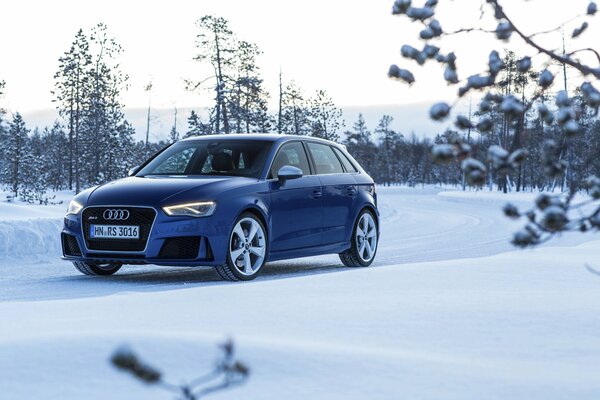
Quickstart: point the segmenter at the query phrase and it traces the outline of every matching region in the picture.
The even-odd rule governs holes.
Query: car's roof
[[[240,139],[253,140],[280,141],[284,141],[294,139],[309,139],[326,143],[340,145],[338,144],[324,139],[306,136],[283,134],[261,133],[240,134],[235,133],[233,134],[219,134],[196,136],[187,138],[181,140],[184,141],[209,140],[229,140]]]

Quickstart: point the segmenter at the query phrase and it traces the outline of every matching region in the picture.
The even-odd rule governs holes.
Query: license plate
[[[90,237],[98,239],[139,239],[139,226],[126,226],[104,225],[90,225]]]

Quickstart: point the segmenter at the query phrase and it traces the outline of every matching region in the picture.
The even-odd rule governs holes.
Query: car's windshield
[[[264,166],[267,157],[272,146],[272,142],[265,140],[226,140],[210,140],[182,141],[168,148],[152,160],[138,172],[135,176],[162,175],[208,175],[237,176],[258,178]]]

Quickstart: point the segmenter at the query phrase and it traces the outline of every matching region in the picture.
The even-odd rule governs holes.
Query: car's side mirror
[[[286,180],[302,178],[303,174],[302,170],[296,167],[288,165],[284,165],[278,172],[278,179],[282,182],[286,181]]]
[[[138,166],[136,166],[128,170],[128,176],[132,176],[136,173],[137,173],[140,167]]]

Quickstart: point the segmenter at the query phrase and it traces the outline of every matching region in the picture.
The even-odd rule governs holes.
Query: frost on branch
[[[401,14],[405,14],[411,4],[411,0],[396,0],[394,3],[392,10],[392,13],[395,15]]]
[[[440,121],[446,118],[448,115],[450,111],[450,106],[445,103],[441,102],[433,105],[430,110],[430,116],[433,120]]]
[[[502,169],[506,168],[507,163],[509,155],[509,152],[500,146],[496,145],[491,145],[488,150],[488,157],[494,169]]]
[[[525,108],[524,104],[512,95],[508,95],[503,97],[504,98],[500,106],[500,110],[504,113],[513,117],[517,117],[525,112]]]
[[[449,66],[445,68],[444,75],[444,79],[450,84],[454,84],[458,83],[458,75],[456,71]]]
[[[401,48],[401,54],[403,57],[415,60],[419,65],[423,65],[427,59],[432,59],[436,57],[439,52],[439,48],[438,47],[426,44],[421,52],[419,50],[409,45],[403,45]]]
[[[589,25],[588,22],[583,22],[581,26],[575,29],[574,30],[572,34],[572,38],[575,38],[579,36],[587,29]]]
[[[586,185],[589,191],[590,196],[595,199],[600,199],[600,179],[596,176],[594,175],[587,178]]]
[[[496,37],[501,40],[508,41],[513,31],[513,27],[512,26],[509,22],[505,21],[499,23],[496,29]]]
[[[517,219],[521,216],[517,207],[510,203],[507,203],[503,208],[503,212],[506,217],[513,219]]]
[[[464,160],[461,164],[461,168],[465,174],[465,177],[470,184],[476,186],[482,186],[485,182],[487,170],[483,163],[473,158],[469,157]]]
[[[595,111],[595,115],[599,114],[598,113],[598,109],[600,106],[600,93],[592,84],[588,82],[584,82],[581,86],[581,91],[583,95],[584,99],[590,108],[591,107]]]
[[[206,395],[241,385],[249,378],[250,369],[235,357],[235,348],[232,340],[228,340],[220,346],[223,355],[216,362],[214,369],[208,373],[188,383],[180,384],[174,384],[165,381],[160,371],[142,361],[137,355],[127,348],[118,349],[113,355],[110,360],[113,366],[121,371],[132,374],[135,378],[148,385],[153,385],[177,394],[179,399],[188,400],[197,400]]]
[[[489,67],[489,71],[491,76],[495,76],[503,69],[504,65],[503,61],[501,59],[498,52],[494,49],[490,54],[488,63]]]
[[[543,228],[550,232],[557,232],[561,231],[565,228],[569,221],[565,211],[562,207],[553,205],[548,207],[544,211],[543,216],[540,224]]]
[[[462,115],[458,115],[455,123],[456,127],[461,130],[466,130],[472,128],[473,126],[470,120],[466,117]]]
[[[434,19],[420,32],[420,38],[423,39],[432,39],[432,38],[441,36],[443,32],[440,24],[439,21]]]
[[[540,87],[544,88],[545,89],[552,85],[552,84],[554,80],[554,75],[548,70],[546,69],[540,74],[538,83]]]
[[[554,121],[554,115],[553,115],[545,104],[540,104],[538,108],[538,110],[539,114],[542,119],[547,125],[551,125]]]
[[[495,81],[494,76],[488,75],[473,75],[469,77],[468,76],[466,85],[460,88],[459,89],[459,96],[461,97],[465,95],[469,90],[474,89],[480,89],[491,86],[493,85]]]
[[[559,91],[556,96],[556,104],[559,108],[557,116],[557,120],[558,124],[562,127],[564,131],[567,136],[572,136],[576,134],[580,131],[580,127],[576,120],[576,114],[571,106],[571,102],[566,92],[564,91]]]
[[[433,147],[432,152],[432,157],[434,162],[441,163],[448,163],[454,160],[458,153],[456,146],[449,144],[438,144]]]
[[[417,8],[415,7],[409,7],[407,11],[406,10],[406,15],[414,20],[418,20],[423,21],[433,16],[434,12],[432,8],[430,7]]]
[[[388,75],[389,77],[394,79],[401,80],[408,83],[408,84],[412,84],[415,80],[414,75],[409,71],[408,70],[399,68],[397,65],[392,65],[389,70]]]
[[[517,61],[517,68],[520,73],[524,73],[528,72],[531,68],[532,64],[531,58],[528,56],[526,56]]]
[[[480,119],[477,124],[476,127],[479,132],[485,133],[490,132],[493,128],[493,122],[491,118],[486,116]]]
[[[515,233],[511,242],[515,246],[523,248],[533,246],[539,244],[540,238],[539,234],[530,226],[526,226],[525,228]]]
[[[504,212],[510,218],[527,217],[527,226],[513,237],[513,244],[523,247],[536,245],[562,231],[600,229],[600,203],[595,211],[586,215],[582,209],[577,209],[578,215],[570,215],[571,202],[576,189],[586,188],[594,199],[600,200],[600,178],[591,177],[587,186],[583,185],[584,174],[597,168],[596,161],[589,151],[582,155],[578,153],[597,125],[596,118],[600,109],[600,92],[593,86],[594,80],[600,79],[600,68],[596,62],[586,65],[577,55],[596,56],[600,63],[600,53],[593,48],[575,49],[567,54],[559,50],[561,42],[544,47],[549,39],[548,33],[569,29],[572,37],[577,38],[590,29],[591,19],[582,20],[582,15],[569,19],[558,28],[546,31],[531,32],[530,27],[513,25],[516,20],[503,7],[509,0],[480,0],[480,19],[471,23],[464,21],[454,32],[442,31],[436,0],[421,0],[425,3],[422,8],[414,7],[414,2],[407,0],[396,0],[393,13],[401,14],[419,26],[417,38],[425,42],[423,50],[410,46],[403,47],[402,55],[422,65],[433,58],[442,65],[443,79],[448,85],[457,84],[459,98],[478,90],[484,92],[473,120],[462,115],[457,116],[454,124],[458,130],[469,130],[469,134],[447,131],[441,138],[449,144],[435,145],[432,151],[433,160],[440,162],[460,161],[465,180],[472,184],[482,184],[486,179],[486,165],[490,170],[489,181],[491,191],[494,183],[505,192],[514,188],[518,191],[524,189],[528,180],[531,187],[558,189],[569,193],[555,197],[541,198],[532,210],[521,212],[512,206],[506,206]],[[458,35],[472,35],[472,31],[490,34],[490,42],[509,41],[513,35],[531,51],[518,59],[509,48],[503,54],[493,47],[488,48],[487,70],[460,80],[458,72],[455,52],[445,53],[443,37]],[[562,67],[577,71],[581,80],[588,79],[570,99],[566,92],[558,92],[555,100],[556,108],[547,101],[556,78],[550,69]],[[457,103],[436,103],[430,109],[430,119],[437,121],[446,120]],[[586,13],[591,16],[597,13],[596,1],[589,1]],[[491,8],[495,21],[489,26],[486,8]],[[490,147],[487,160],[480,159],[485,153],[483,146]],[[470,134],[474,126],[480,138],[473,138]],[[541,160],[543,173],[539,172],[537,161]],[[528,110],[536,110],[540,118],[532,114]],[[534,181],[533,175],[544,175]],[[536,13],[531,18],[544,18]],[[436,46],[428,48],[433,39]],[[572,27],[566,25],[577,19]],[[461,51],[469,52],[466,45]],[[503,146],[491,146],[492,142]],[[545,6],[540,11],[550,8]]]

